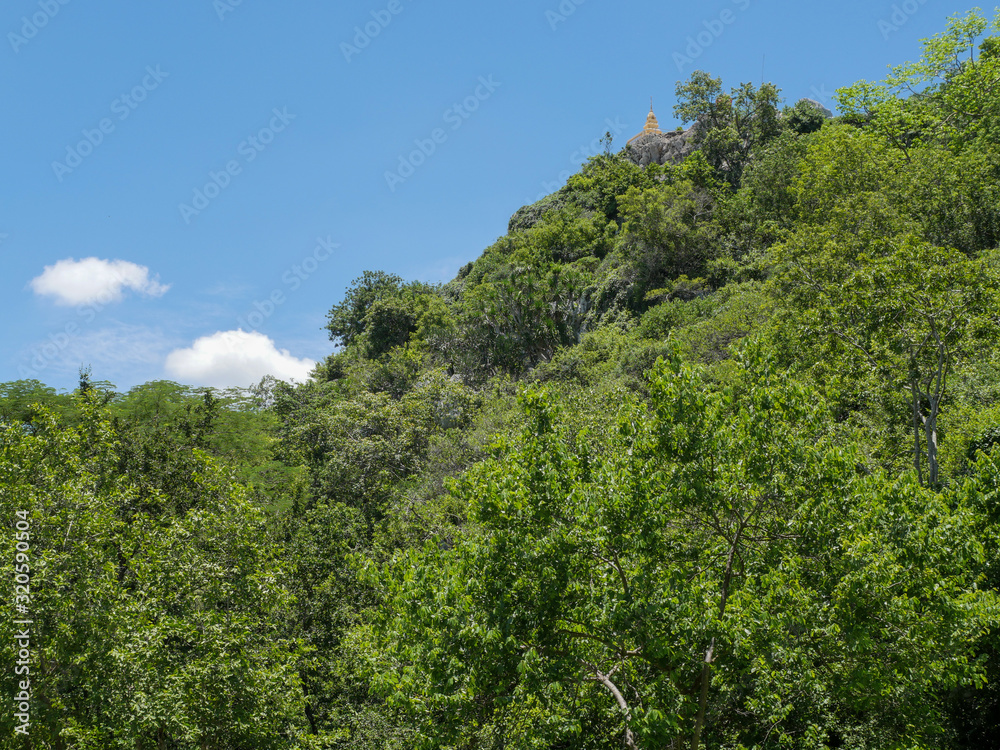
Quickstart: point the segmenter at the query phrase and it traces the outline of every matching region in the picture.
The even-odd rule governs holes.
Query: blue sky
[[[0,382],[33,377],[59,389],[73,388],[81,364],[122,390],[150,380],[171,379],[195,385],[248,385],[266,371],[300,380],[313,362],[333,351],[323,327],[326,312],[364,270],[385,270],[413,280],[446,281],[503,233],[515,209],[559,187],[611,129],[619,145],[642,129],[651,95],[663,129],[673,128],[674,85],[699,67],[721,77],[727,87],[764,77],[779,85],[788,104],[807,96],[833,106],[832,91],[862,78],[881,78],[887,66],[917,57],[921,39],[943,30],[947,17],[971,6],[941,0],[804,2],[727,0],[693,3],[591,0],[511,0],[501,3],[413,0],[170,0],[7,0],[0,12],[0,86],[3,92],[0,209]]]

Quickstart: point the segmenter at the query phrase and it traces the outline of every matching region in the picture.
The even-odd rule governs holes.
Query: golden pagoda
[[[638,134],[627,142],[627,145],[630,145],[641,137],[649,135],[662,135],[662,132],[659,127],[657,119],[653,111],[652,100],[651,98],[650,111],[647,118],[646,124],[642,132]]]

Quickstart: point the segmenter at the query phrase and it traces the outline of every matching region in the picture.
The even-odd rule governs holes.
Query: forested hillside
[[[776,84],[727,86],[701,70],[677,85],[676,115],[687,124],[699,122],[697,150],[680,164],[640,167],[610,142],[557,192],[513,216],[509,231],[447,284],[435,286],[372,270],[330,300],[331,354],[304,385],[266,379],[254,388],[221,392],[155,381],[123,393],[83,371],[77,391],[62,395],[34,380],[0,384],[0,498],[4,576],[12,583],[0,620],[0,691],[10,702],[30,675],[30,737],[12,710],[0,712],[1,747],[100,750],[402,749],[515,750],[1000,747],[1000,436],[1000,24],[974,10],[925,43],[921,59],[838,91],[839,117],[829,119],[807,102],[785,107]],[[25,644],[16,638],[30,620],[30,672],[14,672]]]

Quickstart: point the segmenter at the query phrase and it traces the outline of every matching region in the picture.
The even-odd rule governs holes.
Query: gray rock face
[[[799,101],[801,102],[805,102],[811,105],[822,114],[827,119],[833,118],[833,113],[820,102],[810,98],[804,98]]]
[[[641,135],[628,144],[626,151],[629,158],[639,166],[644,167],[650,164],[678,164],[696,150],[695,138],[700,125],[696,124],[685,131],[675,131],[661,134]]]

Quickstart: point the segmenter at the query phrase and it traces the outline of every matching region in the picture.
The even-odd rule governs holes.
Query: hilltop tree
[[[747,82],[725,95],[721,80],[699,70],[694,72],[687,83],[677,82],[674,114],[684,123],[694,122],[697,126],[696,140],[708,161],[721,177],[734,189],[740,186],[743,173],[756,151],[780,134],[781,128],[779,112],[780,90],[771,83],[763,84],[759,89]]]
[[[892,67],[890,75],[879,83],[863,81],[837,91],[838,105],[844,114],[868,125],[908,156],[914,145],[936,140],[959,150],[974,142],[996,143],[1000,128],[1000,101],[996,89],[1000,74],[1000,42],[996,36],[977,42],[987,30],[1000,31],[1000,12],[991,24],[977,8],[964,15],[950,17],[947,30],[923,41],[923,53],[918,61]]]

